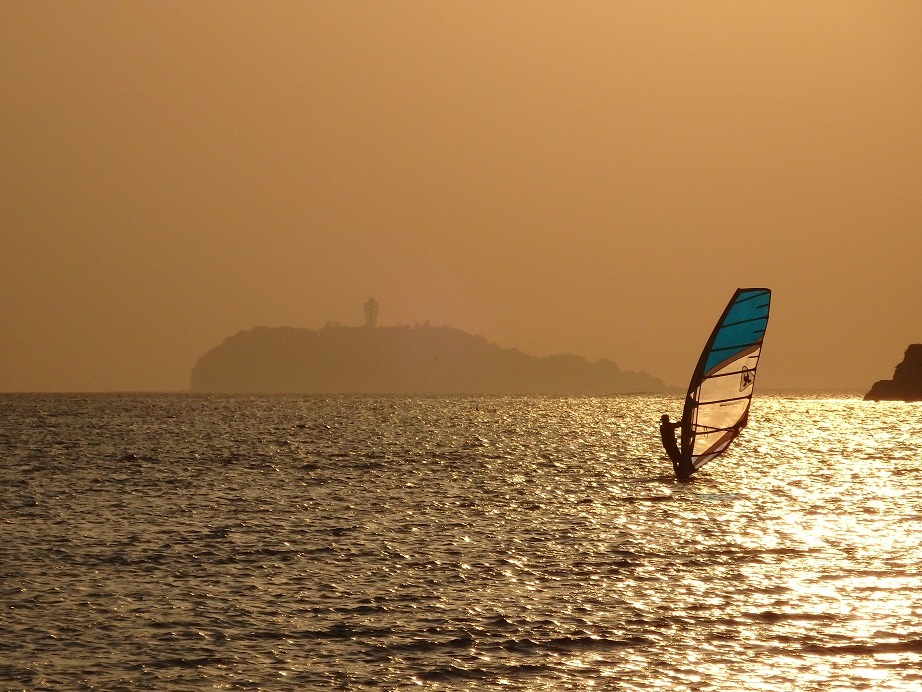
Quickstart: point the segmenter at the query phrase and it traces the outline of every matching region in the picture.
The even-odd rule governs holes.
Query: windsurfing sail
[[[683,466],[692,473],[725,451],[747,423],[762,344],[768,321],[771,291],[764,288],[738,288],[729,302],[706,344],[691,379],[684,407],[681,428],[681,451]]]

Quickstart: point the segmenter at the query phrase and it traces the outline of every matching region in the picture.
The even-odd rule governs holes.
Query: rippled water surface
[[[922,690],[922,404],[865,403],[856,398],[758,397],[747,430],[730,451],[685,484],[675,482],[657,439],[659,415],[680,413],[679,399],[645,397],[585,398],[428,398],[7,395],[0,397],[0,689],[478,689],[901,690]]]

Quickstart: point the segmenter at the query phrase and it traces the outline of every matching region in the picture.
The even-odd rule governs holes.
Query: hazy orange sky
[[[768,286],[775,292],[759,387],[864,389],[890,375],[908,343],[922,340],[922,2],[406,2],[50,2],[5,0],[0,15],[0,391],[185,390],[197,358],[235,332],[259,325],[321,328],[327,321],[359,325],[368,296],[378,299],[380,324],[445,323],[536,355],[568,352],[648,371],[683,388],[715,319],[737,286]]]

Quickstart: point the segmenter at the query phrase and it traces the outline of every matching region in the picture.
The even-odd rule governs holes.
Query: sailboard
[[[769,316],[771,290],[764,288],[738,288],[730,300],[708,339],[691,378],[681,420],[680,466],[688,476],[724,452],[747,424],[761,350]]]

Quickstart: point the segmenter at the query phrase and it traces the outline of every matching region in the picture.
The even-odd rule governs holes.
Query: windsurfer
[[[681,453],[678,446],[675,435],[675,430],[681,427],[681,422],[672,423],[667,413],[661,417],[660,432],[663,446],[673,465],[674,471],[677,477],[681,480],[688,480],[691,474],[684,468],[686,465],[682,463]]]

